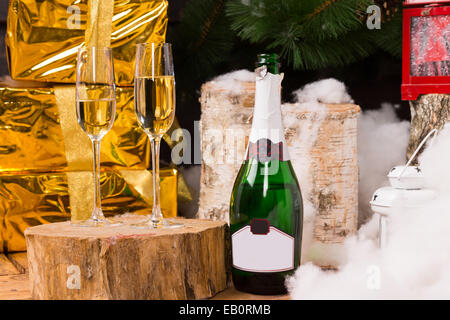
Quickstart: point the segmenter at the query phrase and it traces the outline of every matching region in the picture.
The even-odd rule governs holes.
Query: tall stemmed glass
[[[151,218],[143,223],[132,225],[136,227],[151,228],[165,227],[168,228],[179,227],[183,225],[164,220],[160,206],[160,187],[159,164],[160,143],[162,137],[170,128],[173,122],[175,114],[175,88],[174,69],[172,55],[171,45],[167,43],[143,43],[137,45],[135,76],[135,109],[138,121],[140,125],[148,135],[151,142],[152,168],[153,176],[153,205]]]
[[[114,72],[112,56],[112,52],[110,48],[100,47],[83,47],[78,50],[77,63],[76,97],[77,113],[78,122],[85,133],[88,135],[92,142],[94,158],[93,164],[94,186],[94,204],[92,213],[90,219],[71,223],[75,226],[91,227],[108,226],[114,226],[122,224],[105,218],[101,206],[100,177],[100,144],[101,140],[111,128],[113,124],[115,116],[115,93]]]

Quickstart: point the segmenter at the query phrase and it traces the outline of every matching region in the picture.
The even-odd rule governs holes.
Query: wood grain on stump
[[[49,224],[28,228],[25,233],[27,244],[29,268],[32,295],[33,299],[197,299],[208,298],[225,289],[227,284],[225,239],[227,230],[226,222],[191,219],[180,219],[186,226],[178,229],[135,229],[128,225],[108,228],[90,228],[74,227],[68,222]],[[137,218],[125,218],[127,223]]]

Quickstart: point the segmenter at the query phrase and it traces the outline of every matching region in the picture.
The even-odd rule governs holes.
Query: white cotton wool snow
[[[353,100],[347,92],[346,86],[341,82],[333,78],[328,78],[311,83],[304,86],[304,87],[293,92],[296,102],[304,103],[305,102],[314,102],[335,104],[348,103],[353,103]]]
[[[338,272],[325,272],[309,263],[298,268],[294,275],[286,280],[292,299],[450,299],[450,274],[447,269],[450,262],[450,171],[447,166],[450,161],[450,127],[445,127],[433,143],[429,144],[420,158],[420,164],[429,188],[433,188],[438,193],[435,200],[422,203],[422,207],[391,213],[388,224],[388,242],[386,248],[380,249],[376,246],[377,225],[375,217],[360,228],[358,235],[349,238],[345,241],[346,259],[340,266]],[[367,165],[380,161],[378,157],[366,157]],[[403,124],[397,122],[396,126],[399,131]],[[398,152],[403,155],[404,151]]]
[[[396,115],[394,106],[385,102],[380,109],[363,112],[360,116],[358,126],[358,159],[360,172],[359,191],[359,224],[364,223],[369,219],[372,213],[369,204],[369,202],[375,190],[384,185],[389,185],[386,176],[391,168],[397,165],[405,164],[406,160],[406,151],[409,138],[409,121],[400,121]]]
[[[428,147],[422,154],[419,159],[420,159],[421,167],[423,174],[427,176],[428,187],[435,187],[441,191],[446,192],[450,191],[450,123],[448,123],[441,131],[437,137],[428,143],[432,147]]]
[[[216,85],[224,90],[234,93],[238,94],[242,92],[242,82],[256,82],[256,76],[254,72],[245,69],[241,69],[218,76],[212,79],[211,81],[215,82]]]

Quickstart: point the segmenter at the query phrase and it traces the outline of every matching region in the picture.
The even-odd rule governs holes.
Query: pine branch
[[[369,32],[354,31],[347,34],[345,37],[336,39],[326,39],[320,42],[312,40],[300,41],[287,43],[285,42],[279,46],[276,42],[269,46],[274,48],[277,46],[282,48],[280,55],[288,61],[291,61],[294,69],[312,70],[322,68],[326,66],[338,67],[350,64],[368,56],[374,52],[376,48],[371,39]]]
[[[237,1],[230,1],[226,7],[227,15],[232,19],[231,28],[237,32],[238,36],[253,43],[264,43],[268,49],[277,50],[286,61],[296,69],[307,69],[338,65],[352,62],[365,57],[373,51],[373,46],[364,24],[365,8],[374,2],[370,0],[281,0],[249,0],[245,2]],[[362,33],[356,38],[358,32]]]
[[[307,15],[306,20],[309,20],[314,17],[320,14],[321,13],[332,4],[338,0],[327,0],[321,4],[311,13]]]
[[[381,22],[381,30],[375,30],[373,37],[374,41],[378,47],[387,52],[397,58],[402,58],[402,12],[399,8],[396,12],[395,10]]]
[[[220,0],[214,7],[210,14],[205,21],[203,25],[201,35],[197,42],[195,43],[194,47],[199,48],[205,41],[210,31],[212,25],[217,19],[218,15],[222,12],[224,5],[224,0]]]
[[[215,73],[216,66],[228,58],[234,43],[235,37],[234,33],[229,29],[229,22],[224,13],[225,0],[191,0],[186,5],[182,13],[181,20],[179,24],[171,30],[168,36],[174,44],[174,53],[176,66],[182,75],[186,74],[189,79],[184,79],[180,75],[178,78],[182,81],[186,80],[188,85],[195,85],[196,81],[201,81]]]
[[[374,2],[371,0],[326,0],[319,4],[311,13],[306,16],[305,20],[302,24],[302,31],[305,36],[316,37],[319,41],[328,38],[337,38],[347,33],[348,32],[360,29],[365,25],[363,21],[366,14],[365,9]]]
[[[376,5],[381,9],[381,30],[374,29],[370,35],[377,47],[397,58],[401,58],[402,54],[402,23],[403,25],[402,10],[403,4],[402,0],[374,0]]]

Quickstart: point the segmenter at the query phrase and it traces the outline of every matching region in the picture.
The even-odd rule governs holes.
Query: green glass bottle
[[[285,140],[280,107],[281,101],[281,83],[283,76],[279,74],[278,56],[274,54],[260,54],[258,58],[256,73],[257,74],[254,112],[251,132],[245,160],[241,167],[233,187],[230,206],[230,225],[232,248],[232,277],[235,288],[242,291],[258,294],[286,294],[285,276],[291,273],[300,264],[303,215],[303,204],[299,185],[290,161]]]

